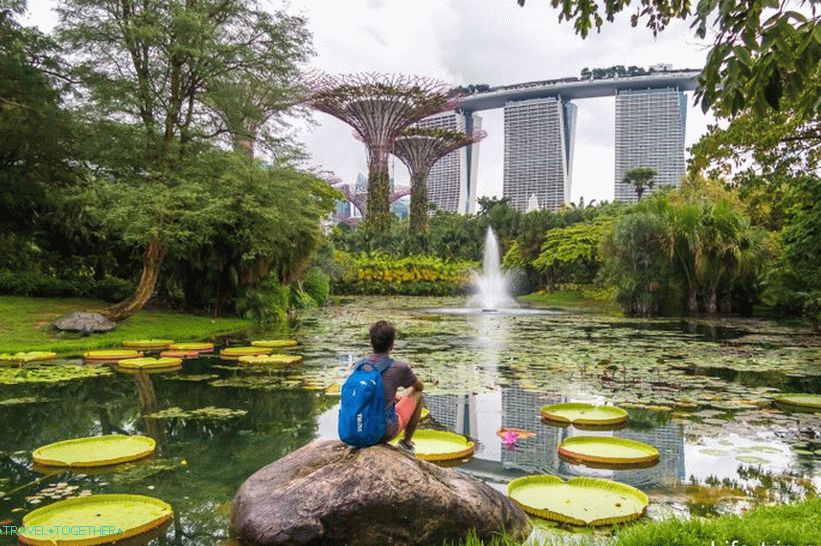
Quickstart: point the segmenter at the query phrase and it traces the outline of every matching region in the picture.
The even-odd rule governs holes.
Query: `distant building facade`
[[[517,210],[524,211],[535,208],[557,210],[570,200],[571,179],[577,106],[558,97],[548,97],[507,103],[504,108],[504,161],[503,194]]]
[[[479,143],[475,143],[456,150],[445,156],[435,163],[427,177],[428,201],[441,210],[466,214],[473,213],[475,209],[478,166]],[[414,125],[427,128],[437,128],[470,132],[481,127],[482,120],[479,115],[472,113],[464,114],[460,112],[450,111],[427,117]]]
[[[685,172],[685,137],[687,102],[685,93],[676,88],[659,88],[655,89],[630,90],[626,89],[617,91],[615,109],[615,200],[634,203],[638,200],[634,186],[623,182],[625,172],[636,167],[651,167],[657,172],[654,187],[644,192],[645,197],[662,186],[678,186]]]

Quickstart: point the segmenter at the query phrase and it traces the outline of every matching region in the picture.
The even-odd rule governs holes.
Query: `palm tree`
[[[657,171],[650,167],[641,166],[627,170],[624,175],[623,182],[634,186],[639,201],[646,190],[652,188],[655,182],[654,180],[657,175]]]

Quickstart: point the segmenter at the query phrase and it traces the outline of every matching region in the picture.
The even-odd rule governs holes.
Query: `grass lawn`
[[[805,546],[821,544],[821,498],[815,498],[799,503],[758,507],[740,516],[731,515],[708,519],[650,521],[633,525],[626,525],[612,537],[589,538],[582,535],[569,535],[567,539],[559,538],[529,542],[529,546],[556,546],[572,544],[578,546],[708,546],[712,544],[718,546]],[[465,546],[513,546],[520,543],[501,534],[498,539],[483,543],[474,536],[461,543]]]
[[[541,307],[581,310],[604,313],[611,315],[621,315],[621,310],[614,302],[608,299],[599,299],[588,297],[580,290],[556,290],[551,293],[541,290],[524,296],[518,297],[519,301]]]
[[[73,311],[103,309],[107,304],[101,301],[73,298],[43,298],[0,296],[0,353],[38,350],[53,351],[66,355],[77,354],[87,349],[119,347],[123,340],[154,338],[173,339],[177,341],[206,339],[212,336],[249,330],[253,325],[251,321],[235,318],[218,318],[167,311],[152,310],[142,311],[122,322],[111,332],[86,336],[73,333],[60,333],[51,327],[51,322],[63,315]]]

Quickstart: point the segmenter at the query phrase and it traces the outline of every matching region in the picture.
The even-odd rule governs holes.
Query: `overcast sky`
[[[581,69],[626,65],[646,66],[669,62],[675,68],[701,68],[708,53],[703,44],[696,41],[687,22],[676,22],[656,38],[645,28],[630,28],[628,15],[582,41],[569,23],[558,24],[558,12],[550,7],[548,0],[528,0],[522,9],[514,0],[297,0],[286,2],[267,0],[268,4],[308,16],[317,54],[311,65],[327,72],[393,72],[425,75],[456,84],[486,83],[490,86],[578,75]],[[614,191],[614,99],[608,98],[578,100],[575,156],[572,177],[572,199],[612,199]],[[313,166],[332,171],[347,181],[354,181],[358,172],[367,172],[364,146],[354,138],[348,125],[318,112],[315,125],[300,130],[300,137],[311,154]],[[479,148],[478,195],[501,195],[503,166],[503,110],[479,112],[488,135]],[[29,0],[28,22],[48,32],[57,22],[52,9],[57,0]],[[690,92],[686,139],[688,147],[698,139],[713,119],[694,106]],[[397,159],[394,163],[396,182],[405,183],[408,178],[406,169]]]

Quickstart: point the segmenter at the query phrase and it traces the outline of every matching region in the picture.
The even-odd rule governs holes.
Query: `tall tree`
[[[311,91],[309,98],[310,105],[351,125],[357,137],[368,147],[368,187],[366,224],[372,232],[383,232],[390,219],[390,189],[388,165],[389,155],[394,148],[395,141],[406,128],[425,117],[455,107],[457,97],[442,83],[430,79],[401,75],[355,74],[335,76],[324,74],[317,77],[310,83]]]
[[[428,209],[427,186],[427,178],[430,171],[437,161],[453,151],[481,140],[486,136],[486,132],[477,129],[471,134],[458,130],[418,127],[410,127],[403,132],[400,137],[396,139],[394,153],[407,167],[410,172],[411,178],[410,232],[420,234],[427,230]]]
[[[647,189],[652,189],[654,185],[654,180],[657,175],[657,171],[650,167],[639,166],[628,170],[624,173],[623,182],[632,185],[637,195],[639,202]]]
[[[818,30],[821,20],[817,11],[817,0],[748,0],[739,2],[712,0],[685,1],[649,0],[551,0],[551,6],[560,9],[559,20],[572,21],[576,32],[585,38],[593,27],[600,31],[605,19],[611,23],[618,14],[636,5],[630,20],[634,27],[643,22],[655,34],[662,31],[675,19],[693,19],[692,27],[699,38],[705,38],[709,33],[715,37],[699,82],[698,97],[704,110],[711,108],[724,115],[734,115],[748,108],[760,115],[769,109],[779,110],[782,99],[789,101],[804,113],[818,115],[821,92],[821,41]],[[526,0],[518,0],[519,5],[524,5]]]
[[[238,125],[224,120],[258,118],[259,111],[244,117],[233,110],[245,105],[222,102],[219,109],[214,109],[214,88],[246,75],[249,81],[264,82],[265,74],[279,74],[283,69],[282,44],[298,39],[283,37],[275,16],[262,10],[251,0],[65,0],[58,9],[60,16],[59,35],[76,61],[76,76],[81,79],[86,102],[85,115],[96,120],[114,120],[138,127],[142,154],[132,166],[131,183],[141,185],[144,195],[144,206],[154,218],[143,240],[143,269],[134,294],[110,310],[110,317],[120,321],[142,308],[154,291],[163,261],[179,233],[173,215],[168,214],[168,202],[179,179],[175,172],[178,166],[196,156],[201,145],[238,129]]]

